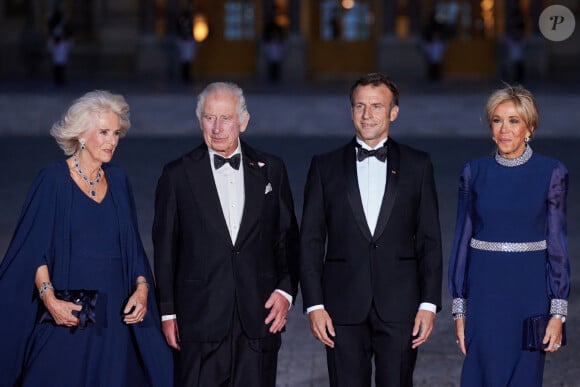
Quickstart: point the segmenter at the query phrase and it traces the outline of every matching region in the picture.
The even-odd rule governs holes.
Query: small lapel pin
[[[397,173],[397,171],[395,170],[391,170],[391,174],[396,175]]]

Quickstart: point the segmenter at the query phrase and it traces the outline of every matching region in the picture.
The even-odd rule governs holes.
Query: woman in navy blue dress
[[[568,176],[566,168],[558,160],[534,153],[528,142],[538,125],[538,111],[532,93],[520,87],[507,87],[493,93],[487,102],[486,115],[497,150],[494,155],[475,159],[464,165],[460,178],[457,222],[449,269],[449,286],[453,299],[452,309],[458,345],[465,356],[460,385],[468,387],[527,387],[542,386],[545,353],[557,351],[561,346],[563,325],[567,315],[567,304],[570,288],[570,272],[567,248],[566,207]],[[547,346],[543,351],[524,350],[524,319],[546,313],[552,314],[542,340]]]
[[[164,387],[172,385],[172,356],[160,330],[160,318],[155,304],[152,274],[139,237],[133,197],[126,175],[120,168],[109,164],[121,138],[130,127],[129,108],[123,97],[103,91],[94,91],[86,94],[74,102],[60,121],[53,125],[51,133],[69,158],[43,169],[32,184],[25,202],[17,228],[0,268],[0,290],[15,296],[0,302],[0,343],[0,364],[4,368],[0,374],[0,386],[53,386],[64,387],[93,386],[97,387],[154,386]],[[92,309],[67,300],[58,290],[96,290],[97,298],[91,298]]]

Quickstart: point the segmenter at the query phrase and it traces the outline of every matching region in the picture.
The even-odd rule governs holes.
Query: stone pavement
[[[401,95],[401,113],[391,132],[395,139],[432,153],[439,196],[445,264],[451,247],[455,216],[457,178],[462,164],[470,158],[488,153],[492,148],[489,133],[480,119],[488,90],[431,90],[419,93],[413,92]],[[348,114],[348,100],[344,91],[337,87],[330,90],[291,90],[285,93],[262,88],[248,89],[247,94],[248,105],[252,118],[245,139],[253,145],[280,155],[286,161],[295,199],[297,216],[301,214],[303,189],[310,156],[335,148],[348,140],[352,132]],[[125,94],[132,107],[133,128],[122,142],[113,161],[126,169],[134,186],[142,237],[148,254],[152,256],[151,231],[154,189],[163,164],[183,153],[201,141],[193,115],[195,99],[193,93],[199,91],[180,88],[150,92],[131,85],[119,89],[107,88]],[[0,188],[0,255],[4,253],[14,228],[26,190],[39,168],[63,156],[47,133],[50,125],[74,99],[85,91],[79,87],[56,91],[46,86],[39,90],[25,87],[0,92]],[[579,196],[580,138],[577,128],[580,124],[578,87],[574,91],[545,87],[537,92],[541,113],[540,129],[533,145],[535,150],[558,158],[564,162],[570,171],[569,212],[569,247],[571,254],[573,275],[580,264],[580,207]],[[279,360],[278,387],[315,387],[327,385],[325,351],[310,335],[307,318],[302,314],[300,300],[290,312]],[[443,307],[430,340],[420,350],[415,379],[415,386],[445,387],[458,386],[462,357],[455,345],[445,273],[444,278]],[[570,302],[568,333],[569,346],[546,358],[545,387],[565,387],[580,386],[580,364],[576,349],[580,334],[580,303],[575,291],[579,288],[580,276],[573,278],[573,290]]]

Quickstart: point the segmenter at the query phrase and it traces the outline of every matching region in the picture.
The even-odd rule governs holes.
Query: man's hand
[[[412,334],[413,337],[417,336],[412,342],[412,348],[414,349],[418,347],[427,341],[433,329],[434,325],[435,315],[433,312],[425,310],[419,310],[416,316]]]
[[[177,350],[180,350],[179,340],[180,341],[179,335],[179,331],[176,319],[171,319],[162,322],[162,329],[167,342],[169,346]]]
[[[323,309],[318,309],[310,312],[309,314],[310,324],[311,330],[315,338],[324,344],[330,347],[330,348],[334,348],[334,342],[330,339],[329,335],[333,337],[336,336],[332,321],[327,311]]]
[[[271,310],[265,320],[265,325],[271,324],[269,332],[274,334],[281,331],[284,327],[286,323],[286,317],[291,304],[288,301],[283,295],[276,291],[274,291],[267,300],[265,304],[265,308]]]

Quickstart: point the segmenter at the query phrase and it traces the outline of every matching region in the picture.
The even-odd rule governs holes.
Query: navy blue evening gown
[[[37,324],[32,336],[32,350],[27,362],[23,386],[36,387],[40,386],[77,387],[108,387],[147,386],[140,360],[137,353],[130,328],[122,322],[125,301],[129,297],[127,284],[130,279],[126,278],[121,249],[120,229],[115,212],[114,202],[108,193],[100,204],[87,197],[76,185],[72,196],[71,219],[72,237],[70,241],[71,255],[68,289],[95,289],[99,291],[96,310],[96,323],[85,328],[72,330],[66,327],[58,327],[50,323]],[[62,279],[53,277],[53,283],[63,283]]]
[[[526,317],[550,312],[551,299],[567,300],[569,293],[569,267],[566,243],[566,210],[567,172],[564,166],[556,160],[536,154],[528,149],[522,164],[508,166],[502,165],[492,156],[473,160],[464,166],[460,180],[457,224],[449,271],[449,283],[452,297],[466,300],[465,338],[467,354],[464,361],[460,385],[467,387],[533,387],[542,385],[545,352],[523,350],[523,322]],[[493,251],[493,247],[505,242],[510,243],[510,249],[517,249],[516,242],[528,247],[531,241],[545,247],[522,251]],[[483,248],[474,244],[473,240],[496,243]]]

